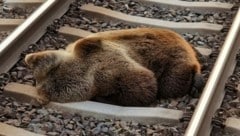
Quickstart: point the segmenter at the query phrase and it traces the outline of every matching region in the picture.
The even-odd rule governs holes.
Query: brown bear
[[[196,79],[200,74],[200,65],[197,59],[196,54],[191,45],[178,34],[170,30],[157,28],[135,28],[137,29],[119,30],[102,32],[93,34],[85,38],[80,39],[70,45],[64,50],[53,50],[45,51],[29,54],[25,57],[26,64],[33,70],[33,74],[36,80],[38,92],[43,98],[40,102],[45,103],[49,101],[64,102],[82,101],[89,100],[95,97],[105,97],[119,105],[132,106],[146,106],[152,103],[159,98],[179,97],[189,93]]]

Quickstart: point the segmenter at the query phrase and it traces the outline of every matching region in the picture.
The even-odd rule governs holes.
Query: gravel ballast
[[[36,7],[28,8],[21,8],[19,7],[11,8],[1,5],[0,6],[0,18],[6,18],[21,19],[25,19],[29,16],[30,16],[32,12],[36,9]]]
[[[219,2],[228,3],[239,4],[240,2],[239,0],[183,0],[181,1],[195,2]]]
[[[152,135],[156,134],[165,135],[174,135],[178,136],[184,134],[178,128],[173,127],[169,127],[166,125],[162,125],[158,124],[154,125],[144,125],[134,122],[128,122],[117,120],[112,120],[106,119],[102,120],[98,120],[92,117],[86,117],[84,118],[77,114],[72,114],[56,111],[55,110],[42,108],[36,105],[31,105],[26,103],[20,104],[9,98],[3,97],[1,94],[0,99],[0,109],[2,109],[0,113],[1,117],[0,116],[0,121],[4,123],[18,127],[21,127],[34,132],[51,136],[64,135],[87,135],[85,136],[94,135],[123,135],[121,136],[128,135]]]
[[[150,18],[154,18],[164,20],[178,22],[205,22],[209,23],[222,24],[230,23],[233,21],[229,20],[229,19],[233,17],[235,13],[231,11],[225,12],[210,12],[202,13],[191,11],[190,9],[186,8],[185,9],[163,8],[156,5],[151,5],[151,6],[143,4],[139,2],[130,0],[123,1],[119,0],[110,0],[112,1],[106,0],[97,0],[93,3],[97,6],[100,6],[117,11],[127,14],[144,17]]]
[[[12,32],[10,31],[0,31],[0,43]]]

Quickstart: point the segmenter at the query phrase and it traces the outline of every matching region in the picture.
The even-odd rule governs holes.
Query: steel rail
[[[229,76],[232,74],[236,64],[236,55],[239,49],[240,37],[240,10],[239,8],[237,15],[236,15],[232,25],[219,55],[209,78],[206,84],[200,99],[193,115],[187,129],[185,133],[185,136],[205,136],[210,135],[212,129],[211,124],[212,118],[217,108],[219,108],[222,102],[225,92],[224,90],[225,84]]]
[[[0,73],[5,72],[6,72],[19,60],[19,56],[23,50],[27,48],[28,45],[37,41],[46,31],[46,27],[55,19],[62,16],[67,10],[69,8],[67,8],[73,0],[47,0],[18,27],[0,44]]]
[[[1,43],[0,50],[0,54],[1,54],[6,50],[8,49],[12,42],[16,41],[20,35],[26,31],[27,31],[28,28],[36,21],[37,21],[40,16],[46,12],[48,8],[52,7],[52,6],[55,2],[55,0],[48,0],[31,15],[29,17],[25,22],[21,25],[10,35]]]

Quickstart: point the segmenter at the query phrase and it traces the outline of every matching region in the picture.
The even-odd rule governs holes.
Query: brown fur
[[[25,59],[26,63],[33,69],[35,77],[37,81],[37,87],[40,94],[51,100],[60,102],[81,101],[88,100],[97,96],[104,96],[109,97],[115,102],[120,105],[139,106],[149,105],[158,98],[163,97],[178,97],[184,95],[190,91],[195,74],[200,74],[200,65],[192,48],[184,39],[174,32],[164,29],[142,28],[134,29],[110,31],[93,34],[85,38],[79,40],[69,45],[65,51],[46,51],[27,55]]]

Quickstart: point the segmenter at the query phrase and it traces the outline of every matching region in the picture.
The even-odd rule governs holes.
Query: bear
[[[180,97],[189,93],[194,88],[194,84],[198,84],[195,89],[200,90],[202,86],[201,79],[201,66],[197,58],[196,53],[190,44],[174,31],[160,28],[132,28],[134,29],[116,30],[108,31],[96,33],[80,39],[68,45],[65,50],[50,50],[27,54],[24,61],[33,71],[33,75],[36,80],[36,86],[38,93],[43,98],[38,101],[44,105],[50,101],[60,102],[63,103],[67,102],[84,101],[99,97],[103,97],[112,102],[118,105],[127,106],[148,106],[158,99],[165,98],[171,98]]]

